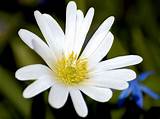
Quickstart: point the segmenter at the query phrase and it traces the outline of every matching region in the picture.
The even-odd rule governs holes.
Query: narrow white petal
[[[82,117],[86,117],[88,113],[88,110],[86,104],[80,91],[78,90],[74,90],[70,91],[71,98],[75,109],[78,115]]]
[[[64,40],[64,32],[63,31],[57,22],[54,18],[51,18],[53,17],[48,14],[43,14],[43,15],[46,19],[51,30],[54,34],[56,34],[55,38],[56,36],[58,40],[59,38],[59,41],[63,42],[60,40]],[[58,42],[58,41],[57,40],[57,42]]]
[[[81,28],[83,24],[82,25],[84,18],[84,16],[82,11],[81,10],[77,10],[76,23],[76,28],[75,39],[73,49],[74,53],[78,55],[76,51],[77,51],[77,44],[81,39],[80,40],[81,33],[81,31],[82,33]]]
[[[32,49],[33,49],[32,41],[35,40],[38,42],[43,42],[38,36],[33,33],[29,31],[24,29],[20,29],[18,32],[19,35],[22,40]]]
[[[139,56],[135,55],[129,55],[125,56],[122,56],[114,58],[104,61],[101,62],[97,64],[95,68],[97,71],[108,70],[114,69],[121,68],[134,65],[139,64],[141,62],[142,62],[143,59]]]
[[[50,76],[43,76],[41,77],[37,80],[35,81],[26,88],[23,93],[24,98],[31,98],[46,90],[51,87],[54,83],[54,79]]]
[[[77,37],[81,31],[81,28],[84,18],[83,12],[81,10],[77,10],[77,12],[76,16],[77,14],[76,19],[76,38],[77,38]],[[76,39],[76,40],[77,40],[77,39]]]
[[[31,32],[27,30],[23,29],[20,29],[18,33],[21,38],[27,45],[38,53],[49,66],[52,66],[52,64],[55,60],[56,58],[53,51],[52,52],[44,41],[43,41],[37,36]]]
[[[54,107],[55,108],[60,108],[66,103],[68,96],[69,92],[66,88],[61,86],[57,84],[54,84],[51,89],[49,93],[49,101],[50,105]]]
[[[102,41],[92,54],[91,53],[89,57],[88,55],[88,58],[91,64],[95,64],[99,62],[103,57],[104,59],[104,55],[105,57],[106,55],[109,51],[112,45],[114,37],[113,36],[111,32],[109,32],[105,38],[104,37],[104,41],[103,39]]]
[[[94,34],[87,45],[82,54],[82,57],[86,57],[86,58],[95,51],[106,35],[106,33],[107,35],[114,21],[114,17],[110,16],[112,17],[110,17],[104,21],[98,29]]]
[[[100,72],[94,72],[90,73],[93,75],[93,78],[101,78],[102,77],[114,80],[117,80],[130,81],[136,78],[136,74],[133,70],[127,69],[115,69],[117,70],[112,70]]]
[[[78,20],[80,24],[81,23],[82,23],[84,19],[84,15],[82,11],[81,10],[77,10],[77,19],[80,19]]]
[[[77,7],[75,3],[75,2],[72,1],[68,3],[66,11],[66,20],[65,35],[66,35],[65,44],[66,45],[65,48],[65,54],[71,53],[73,49],[75,39],[76,31],[76,19],[77,11]]]
[[[62,49],[63,49],[63,45],[61,45],[65,43],[63,43],[64,39],[64,36],[61,29],[60,28],[57,24],[59,24],[52,18],[51,18],[47,15],[42,15],[39,11],[35,11],[34,14],[38,25],[40,29],[48,44],[51,49],[57,54],[58,54],[57,52]],[[60,38],[62,39],[57,39]]]
[[[85,86],[80,89],[80,90],[91,98],[97,101],[102,102],[107,102],[112,96],[112,91],[111,90],[106,88],[102,88],[91,86]]]
[[[128,82],[122,79],[124,77],[119,77],[118,79],[114,78],[111,77],[111,78],[104,74],[100,75],[98,75],[91,78],[91,80],[90,85],[91,85],[103,88],[108,88],[120,90],[124,90],[124,89],[128,88],[129,84],[127,83]]]
[[[53,68],[53,64],[56,60],[56,56],[55,55],[52,51],[44,42],[40,42],[33,40],[32,42],[33,48],[44,60],[51,68]]]
[[[102,79],[104,80],[96,80],[95,84],[92,85],[95,86],[103,88],[109,88],[118,90],[122,90],[127,89],[129,85],[126,81],[121,81],[123,80],[119,81],[116,81],[111,79],[109,80]]]
[[[87,34],[88,32],[93,19],[94,13],[94,8],[90,8],[87,13],[80,26],[78,31],[76,35],[76,40],[74,50],[77,55],[79,55],[80,52],[84,42]]]
[[[45,75],[52,75],[52,71],[46,66],[41,64],[34,64],[36,65],[31,65],[25,66],[21,68],[16,71],[15,76],[16,78],[23,81],[28,80],[33,80],[34,78],[34,80],[39,78]]]
[[[50,32],[46,27],[46,23],[44,22],[46,22],[41,13],[40,12],[36,10],[34,13],[35,18],[40,29],[47,42],[49,46],[52,44],[51,38],[50,37],[51,33],[48,32]]]
[[[43,15],[45,19],[47,24],[46,25],[46,26],[50,31],[51,32],[52,42],[51,41],[52,48],[55,48],[55,46],[57,50],[61,52],[63,51],[64,45],[65,36],[63,31],[59,25],[56,21],[57,20],[54,20],[51,16],[47,14],[43,14]],[[56,49],[52,49],[54,50]]]

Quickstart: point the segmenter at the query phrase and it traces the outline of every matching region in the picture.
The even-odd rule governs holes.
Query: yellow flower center
[[[87,59],[77,59],[77,57],[74,53],[73,51],[68,57],[65,57],[65,56],[59,59],[58,60],[55,65],[55,69],[54,72],[58,81],[62,82],[63,84],[70,85],[75,85],[81,83],[86,79],[87,79],[88,75],[88,64]]]

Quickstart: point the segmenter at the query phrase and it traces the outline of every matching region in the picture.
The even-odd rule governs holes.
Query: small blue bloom
[[[118,103],[120,107],[121,106],[124,104],[126,98],[130,96],[131,96],[131,99],[134,100],[138,107],[142,108],[143,106],[143,92],[145,93],[154,99],[159,99],[160,97],[160,96],[147,87],[141,84],[140,85],[140,81],[143,81],[144,80],[151,75],[155,73],[152,71],[147,71],[149,72],[145,72],[141,74],[134,80],[130,82],[130,84],[129,88],[121,92],[120,97],[119,95],[119,99]]]

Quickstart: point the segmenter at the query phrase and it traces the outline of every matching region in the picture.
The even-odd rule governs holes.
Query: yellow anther
[[[74,85],[78,84],[82,82],[86,79],[87,79],[88,75],[88,64],[87,59],[77,59],[77,57],[74,53],[73,51],[68,57],[65,57],[65,56],[59,59],[58,60],[55,65],[54,73],[55,73],[57,80],[67,85]]]

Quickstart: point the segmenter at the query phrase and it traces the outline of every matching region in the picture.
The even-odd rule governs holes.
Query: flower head
[[[154,99],[159,99],[160,97],[159,95],[154,92],[153,91],[142,84],[139,82],[144,80],[154,73],[153,71],[147,71],[149,72],[145,72],[141,74],[134,80],[130,82],[130,84],[129,88],[123,91],[122,92],[119,97],[119,104],[120,106],[124,104],[126,98],[130,96],[131,94],[131,99],[135,101],[136,105],[141,108],[143,107],[143,92],[145,93]]]
[[[34,14],[38,25],[47,43],[42,40],[38,36],[27,30],[21,29],[18,33],[22,40],[32,49],[41,56],[48,66],[40,64],[36,64],[23,67],[19,69],[16,73],[16,78],[23,81],[28,80],[36,80],[24,90],[23,95],[26,98],[30,98],[50,88],[49,97],[49,102],[52,107],[57,108],[61,108],[65,103],[67,99],[69,94],[70,94],[74,107],[79,116],[84,117],[88,114],[88,110],[85,102],[82,96],[81,92],[87,95],[93,99],[100,102],[106,102],[112,97],[112,93],[111,89],[121,90],[125,89],[129,86],[127,82],[136,78],[135,72],[129,69],[120,69],[127,66],[134,65],[140,63],[143,59],[139,56],[134,55],[124,56],[118,57],[104,61],[101,61],[103,57],[107,54],[111,47],[114,39],[112,33],[109,31],[114,21],[114,17],[112,16],[105,20],[94,34],[81,54],[80,53],[88,31],[92,21],[94,13],[94,9],[90,8],[85,17],[82,12],[83,11],[77,9],[75,2],[69,2],[67,6],[66,15],[66,20],[65,35],[61,28],[58,24],[50,15],[46,14],[42,14],[38,11],[35,11]]]

